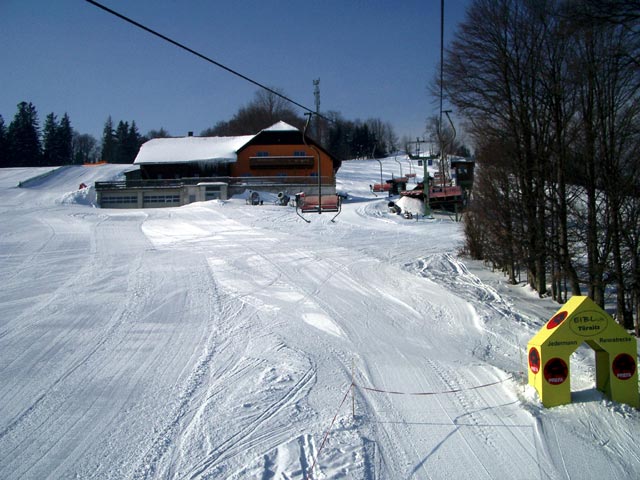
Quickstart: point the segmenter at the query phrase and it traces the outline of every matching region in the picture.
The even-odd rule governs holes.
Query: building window
[[[276,157],[250,157],[249,162],[250,169],[294,169],[309,168],[313,167],[314,163],[313,157],[305,156],[280,156]]]
[[[180,202],[180,195],[144,195],[143,199],[145,204],[148,203],[157,203],[174,204]]]
[[[137,196],[109,196],[101,198],[101,205],[104,206],[111,205],[132,204],[136,204],[138,199],[137,200]]]
[[[294,151],[294,156],[299,157],[303,156],[307,156],[306,152],[304,151]]]
[[[205,200],[207,201],[209,200],[220,199],[221,195],[221,190],[220,186],[207,186],[205,190]]]
[[[256,154],[257,157],[267,157],[269,156],[269,152],[265,151],[258,151]]]

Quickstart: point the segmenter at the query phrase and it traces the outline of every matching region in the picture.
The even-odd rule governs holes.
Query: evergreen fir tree
[[[118,124],[115,131],[116,153],[116,158],[114,163],[131,163],[126,160],[128,156],[127,147],[129,132],[129,123],[121,120]]]
[[[128,132],[125,151],[126,151],[126,163],[133,163],[137,155],[141,145],[141,136],[134,121],[132,121]]]
[[[66,113],[59,123],[54,114],[50,113],[46,118],[43,130],[43,165],[67,165],[72,163],[72,131],[69,118]]]
[[[43,165],[60,165],[58,162],[57,143],[58,123],[54,113],[49,113],[46,118],[43,129],[43,156],[42,161]]]
[[[38,121],[36,108],[32,103],[22,102],[18,104],[18,110],[13,120],[9,126],[7,134],[9,142],[9,157],[8,166],[37,166],[41,164],[42,155]]]
[[[105,124],[103,131],[102,143],[101,150],[101,160],[110,163],[116,163],[116,146],[115,133],[113,127],[113,123],[110,115]]]
[[[59,124],[57,133],[60,164],[66,165],[73,163],[73,149],[72,145],[73,137],[73,132],[68,114],[65,112]]]
[[[7,129],[6,129],[3,117],[0,114],[0,168],[3,167],[8,166],[9,157],[8,146],[8,142]]]

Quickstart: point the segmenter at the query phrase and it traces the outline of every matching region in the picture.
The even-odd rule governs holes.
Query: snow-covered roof
[[[474,159],[460,156],[450,156],[449,158],[450,162],[463,163],[475,163]]]
[[[264,131],[299,131],[299,129],[283,121],[280,121],[275,124],[263,130]]]
[[[254,135],[246,135],[231,137],[196,137],[162,138],[153,139],[145,142],[142,146],[133,164],[151,164],[174,163],[202,162],[223,163],[235,162],[237,158],[236,152],[244,145],[254,137]]]
[[[133,164],[191,163],[189,162],[231,163],[237,161],[237,151],[257,135],[245,135],[230,137],[195,137],[161,138],[153,139],[143,143]],[[299,129],[290,125],[282,120],[261,131],[299,131]]]

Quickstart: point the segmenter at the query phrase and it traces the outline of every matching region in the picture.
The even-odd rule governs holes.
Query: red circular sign
[[[538,350],[534,347],[529,350],[528,360],[529,362],[529,367],[531,371],[535,374],[539,373],[540,367],[540,356]]]
[[[636,370],[636,363],[634,358],[630,354],[622,353],[617,355],[612,363],[612,369],[614,374],[618,379],[623,380],[627,380],[631,378],[635,374]]]
[[[566,318],[568,314],[568,312],[564,311],[562,311],[558,313],[548,321],[547,325],[547,329],[551,329],[555,328],[561,324]]]
[[[559,385],[563,383],[567,378],[568,374],[568,368],[566,363],[560,358],[555,357],[551,359],[545,364],[544,369],[544,376],[548,383],[552,385]]]

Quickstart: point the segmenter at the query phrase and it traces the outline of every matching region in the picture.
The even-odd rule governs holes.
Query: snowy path
[[[30,175],[15,169],[0,177],[0,252],[3,287],[0,293],[0,478],[305,478],[316,457],[323,435],[351,383],[352,366],[355,370],[355,420],[351,415],[351,398],[345,403],[314,469],[313,478],[505,478],[562,479],[598,475],[603,478],[634,478],[640,469],[640,457],[633,448],[640,421],[639,412],[601,400],[592,390],[576,393],[577,404],[544,411],[518,381],[525,342],[556,308],[551,302],[526,303],[519,291],[505,287],[499,278],[455,257],[461,240],[459,225],[448,219],[408,221],[386,214],[386,200],[365,197],[371,167],[361,162],[341,169],[355,196],[334,225],[327,215],[315,215],[308,226],[288,208],[274,206],[250,207],[240,200],[195,204],[180,208],[134,211],[101,210],[74,203],[76,185],[116,175],[114,167],[68,168],[19,190],[11,186]],[[396,395],[364,389],[427,393],[453,391],[435,395]],[[576,370],[589,373],[588,358],[577,357]],[[591,389],[587,373],[571,381]]]

